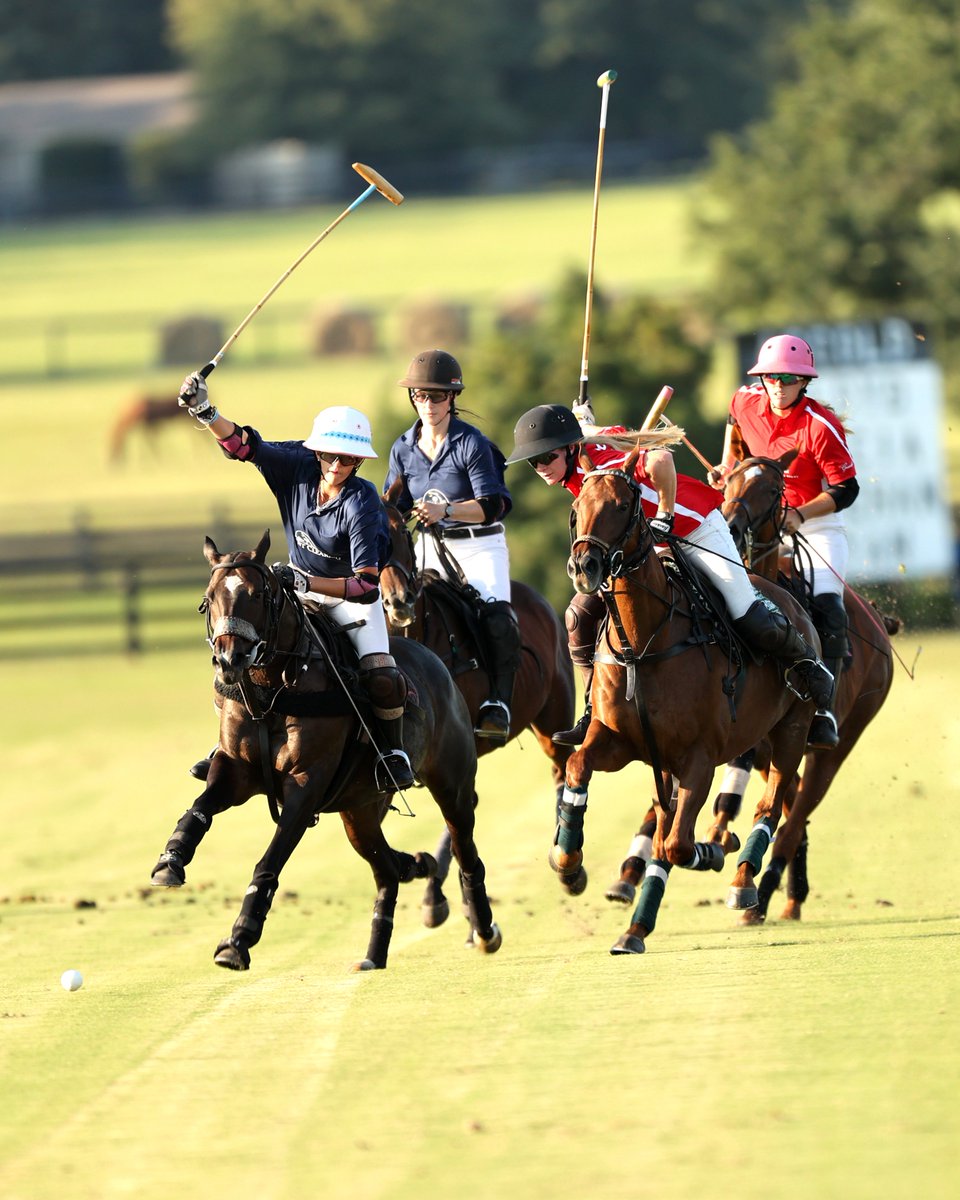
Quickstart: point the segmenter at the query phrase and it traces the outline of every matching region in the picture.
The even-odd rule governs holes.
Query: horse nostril
[[[566,570],[568,577],[572,580],[577,576],[577,565],[573,556],[570,556],[567,561]]]

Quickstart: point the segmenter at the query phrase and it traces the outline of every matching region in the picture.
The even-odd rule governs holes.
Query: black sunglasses
[[[528,464],[534,468],[547,465],[553,461],[561,452],[559,448],[527,459]]]

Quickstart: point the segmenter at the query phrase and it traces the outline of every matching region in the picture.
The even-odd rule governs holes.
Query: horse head
[[[632,450],[620,469],[598,469],[585,446],[580,453],[579,464],[584,473],[583,487],[571,510],[571,551],[566,570],[577,591],[586,594],[595,593],[607,577],[615,578],[622,574],[626,563],[643,547],[646,554],[654,543],[642,513],[639,487],[633,477],[640,449]]]
[[[252,667],[264,664],[275,645],[283,590],[277,578],[264,561],[271,542],[266,530],[255,549],[231,555],[221,554],[211,538],[205,537],[204,554],[211,568],[211,580],[200,606],[207,618],[208,640],[213,652],[212,660],[223,683],[233,686]]]
[[[727,476],[724,489],[724,499],[721,511],[729,526],[738,551],[750,560],[749,565],[754,568],[754,562],[769,554],[779,543],[782,525],[784,478],[786,469],[797,456],[798,450],[794,447],[776,459],[756,457],[746,458]],[[773,565],[775,574],[776,558],[774,554]]]
[[[402,481],[397,479],[382,497],[387,513],[391,544],[390,557],[380,573],[380,585],[384,612],[391,630],[407,629],[415,623],[417,601],[421,591],[421,580],[416,568],[413,539],[404,516],[395,504],[403,487]]]

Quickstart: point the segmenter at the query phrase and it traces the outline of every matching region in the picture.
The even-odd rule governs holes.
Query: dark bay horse
[[[596,469],[586,450],[580,456],[586,479],[572,513],[570,575],[578,592],[593,593],[603,586],[610,619],[596,649],[592,721],[582,747],[568,758],[558,834],[550,859],[563,884],[575,884],[583,871],[583,826],[590,778],[595,770],[616,771],[635,759],[650,763],[660,784],[651,857],[630,926],[610,950],[615,954],[644,953],[646,937],[652,932],[671,867],[722,870],[725,855],[720,843],[695,841],[695,823],[708,795],[716,766],[768,738],[771,749],[770,771],[751,833],[739,857],[732,887],[739,895],[749,895],[779,821],[785,797],[802,757],[815,704],[786,686],[779,664],[768,659],[758,663],[745,651],[738,664],[720,646],[703,641],[703,622],[655,551],[654,538],[644,518],[633,473],[639,450],[634,450],[619,470]],[[811,622],[789,594],[768,581],[754,581],[814,645],[818,644]],[[671,774],[679,783],[674,803],[666,783]]]
[[[399,883],[428,876],[437,866],[429,855],[400,853],[389,846],[380,827],[390,798],[378,789],[374,776],[375,755],[365,735],[371,721],[353,699],[362,689],[349,687],[350,668],[332,638],[323,638],[307,617],[301,604],[265,563],[270,538],[267,531],[255,549],[227,556],[207,537],[204,550],[212,575],[200,609],[206,613],[215,669],[215,700],[220,712],[220,737],[203,792],[178,823],[151,875],[155,886],[177,887],[185,883],[185,870],[215,816],[257,794],[267,794],[277,828],[254,873],[231,933],[215,950],[216,964],[240,971],[250,967],[250,948],[259,942],[283,867],[307,830],[322,813],[338,811],[350,842],[373,870],[377,893],[369,946],[357,970],[386,967]],[[487,954],[497,950],[503,939],[493,919],[484,881],[486,872],[474,839],[476,752],[471,718],[446,669],[433,654],[417,643],[394,638],[390,648],[409,685],[410,697],[404,719],[404,745],[417,776],[429,790],[445,819],[459,867],[465,914],[471,926],[471,943]]]
[[[380,574],[384,608],[391,632],[426,644],[447,665],[474,721],[488,693],[488,680],[468,619],[446,585],[418,571],[413,540],[404,516],[394,503],[402,485],[398,485],[383,497],[391,533],[391,559]],[[550,735],[573,725],[575,697],[574,677],[563,627],[552,606],[537,591],[518,581],[512,581],[511,600],[519,622],[521,638],[521,663],[515,680],[511,710],[510,741],[529,727],[550,761],[557,803],[562,793],[565,763],[571,748],[554,744]],[[445,835],[435,853],[439,866],[438,875],[429,882],[423,906],[424,921],[430,926],[444,921],[447,910],[441,887],[449,860],[448,840]],[[478,737],[477,750],[481,756],[498,748],[500,743]]]
[[[795,779],[785,804],[786,816],[771,849],[771,858],[758,887],[758,906],[745,910],[740,919],[750,925],[764,920],[771,899],[789,863],[787,901],[781,918],[798,920],[809,891],[807,871],[807,824],[811,814],[825,796],[839,770],[887,698],[892,682],[894,660],[889,637],[900,630],[901,621],[882,615],[852,588],[843,586],[851,654],[841,672],[836,701],[839,743],[835,749],[810,749],[806,754],[801,777]],[[788,567],[790,575],[781,574],[779,556],[784,515],[784,473],[798,452],[793,449],[776,459],[753,457],[745,459],[726,477],[723,510],[736,543],[751,570],[769,580],[779,580],[797,596],[803,593],[802,571],[796,557]],[[747,775],[739,773],[740,788],[720,793],[713,832],[723,830],[738,810]],[[757,751],[756,766],[764,770],[767,757],[765,746]]]

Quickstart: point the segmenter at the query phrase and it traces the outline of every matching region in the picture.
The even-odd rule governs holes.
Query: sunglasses
[[[532,467],[536,468],[541,466],[545,466],[551,463],[561,452],[560,450],[554,450],[527,459],[528,464]]]
[[[778,382],[784,385],[792,385],[805,380],[805,377],[789,373],[773,373],[761,375],[763,380],[769,382]]]
[[[411,394],[413,401],[421,403],[432,402],[439,404],[450,399],[452,394],[450,391],[435,391],[413,390]]]
[[[323,462],[331,464],[337,462],[344,467],[354,467],[360,464],[364,459],[360,456],[355,456],[339,453],[334,453],[320,452],[318,456]]]

